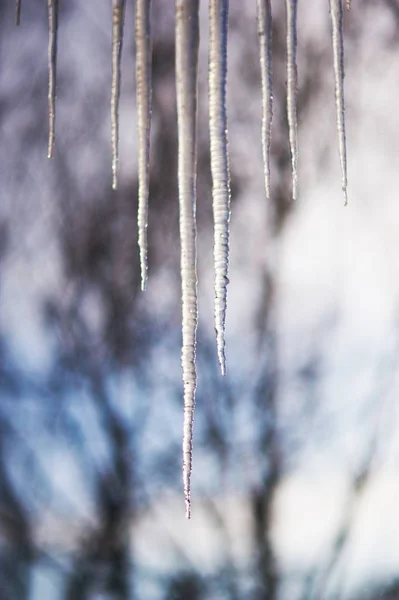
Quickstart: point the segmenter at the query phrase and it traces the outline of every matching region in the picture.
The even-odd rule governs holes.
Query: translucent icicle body
[[[297,107],[296,109],[297,99],[298,80],[297,71],[297,0],[286,0],[287,22],[287,111],[289,131],[289,137],[292,165],[292,188],[293,200],[297,199],[298,186],[297,177],[298,149],[297,126]]]
[[[262,90],[262,144],[264,168],[264,174],[266,195],[269,200],[271,196],[270,183],[270,155],[271,127],[273,111],[272,79],[271,75],[272,71],[272,53],[271,49],[272,35],[272,24],[271,5],[270,0],[257,0],[257,10],[258,32],[260,51],[260,59]]]
[[[121,78],[121,59],[123,39],[124,18],[125,6],[125,0],[113,0],[112,33],[112,74],[111,97],[111,130],[112,152],[112,188],[117,190],[118,178],[119,146],[119,105]]]
[[[330,0],[330,7],[332,27],[332,38],[335,86],[335,96],[338,140],[342,182],[342,189],[344,193],[345,205],[347,205],[347,168],[346,145],[345,116],[344,91],[344,56],[343,33],[343,11],[342,0]]]
[[[148,209],[149,183],[150,139],[151,111],[151,77],[151,63],[152,51],[150,21],[150,0],[136,0],[136,89],[138,120],[138,178],[139,182],[138,205],[138,242],[140,255],[141,285],[142,290],[146,289],[148,268],[147,257],[148,253],[147,244]]]
[[[18,27],[20,25],[21,7],[21,0],[16,0],[15,13],[15,23]]]
[[[53,158],[55,136],[56,90],[57,64],[57,44],[58,22],[58,0],[48,0],[48,13],[49,29],[48,52],[48,70],[49,74],[48,89],[49,126],[48,151],[48,158]]]
[[[193,423],[197,377],[195,361],[196,353],[196,334],[198,317],[197,298],[196,201],[197,142],[196,137],[197,102],[197,74],[199,39],[199,0],[176,0],[175,6],[176,24],[176,76],[178,131],[178,164],[179,210],[181,250],[182,308],[182,365],[184,389],[183,461],[183,478],[187,517],[190,518],[191,508],[190,492],[191,482],[193,436]]]
[[[209,112],[210,134],[210,153],[213,188],[214,240],[215,297],[214,304],[215,325],[218,356],[222,374],[225,375],[225,329],[227,294],[229,255],[230,188],[226,103],[227,51],[228,16],[228,0],[210,0],[209,5],[210,38],[209,59]]]

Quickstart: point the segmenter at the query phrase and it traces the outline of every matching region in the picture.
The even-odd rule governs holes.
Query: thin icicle
[[[210,38],[209,59],[209,109],[211,166],[213,185],[214,240],[215,297],[214,302],[215,325],[218,356],[222,374],[225,375],[225,331],[229,254],[230,189],[230,179],[228,153],[228,146],[226,100],[227,52],[228,18],[228,0],[210,0],[209,5]]]
[[[191,501],[190,497],[193,437],[193,423],[197,377],[195,361],[196,353],[196,335],[198,316],[197,298],[196,199],[197,151],[196,121],[197,117],[197,79],[199,36],[199,0],[176,0],[175,5],[176,27],[176,73],[178,136],[178,163],[179,209],[181,252],[182,304],[182,363],[184,390],[183,460],[183,479],[187,519],[191,516]]]
[[[125,7],[125,0],[113,0],[112,42],[112,75],[111,98],[111,127],[112,149],[112,186],[114,190],[117,189],[118,179],[119,145],[119,104],[121,76],[121,58],[123,38],[124,17]]]
[[[270,179],[270,155],[271,127],[273,111],[272,79],[271,75],[272,69],[272,54],[271,50],[272,32],[272,22],[271,5],[270,0],[257,0],[257,9],[258,31],[260,50],[260,60],[262,87],[262,142],[264,169],[264,174],[266,195],[269,200],[271,196]]]
[[[18,27],[20,25],[21,7],[21,0],[16,0],[15,13],[15,23]]]
[[[297,68],[297,0],[286,0],[287,22],[287,109],[289,132],[289,137],[292,165],[292,188],[293,200],[297,199],[298,186],[297,177],[298,150],[297,127],[297,112],[296,108],[298,83]]]
[[[349,12],[351,9],[351,0],[346,0],[346,7]]]
[[[52,158],[53,156],[55,136],[56,90],[57,64],[57,45],[58,23],[58,0],[48,0],[48,13],[49,29],[48,52],[48,69],[49,73],[48,90],[49,124],[48,151],[48,158]]]
[[[138,176],[139,182],[138,205],[138,242],[140,254],[141,284],[142,291],[146,289],[148,267],[147,256],[148,252],[147,245],[149,178],[150,143],[151,108],[152,104],[151,97],[152,93],[151,72],[152,52],[150,18],[150,0],[137,0],[136,7],[136,88],[138,119]]]
[[[330,0],[330,7],[332,27],[332,37],[335,85],[335,94],[336,112],[338,136],[339,151],[341,167],[342,189],[344,193],[345,205],[347,205],[347,168],[346,145],[345,118],[344,89],[344,56],[343,33],[343,11],[342,0]]]

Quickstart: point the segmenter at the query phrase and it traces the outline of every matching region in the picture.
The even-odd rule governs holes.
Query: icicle
[[[21,0],[16,0],[15,13],[15,23],[18,27],[20,25],[21,7]]]
[[[272,69],[271,42],[272,30],[272,22],[271,5],[270,0],[257,0],[257,8],[258,30],[260,49],[260,61],[262,85],[262,145],[263,151],[264,173],[266,195],[269,200],[271,195],[270,186],[270,148],[273,102],[271,73]]]
[[[341,165],[342,189],[344,193],[345,205],[347,205],[347,169],[346,146],[345,119],[344,90],[344,57],[343,34],[343,13],[342,0],[330,0],[330,7],[332,26],[332,38],[334,66],[335,84],[335,94],[336,112],[338,136],[340,161]]]
[[[297,72],[297,0],[286,0],[287,20],[287,109],[292,167],[292,173],[293,199],[297,200],[297,173],[298,151],[297,147],[298,143],[297,136],[297,115],[296,108],[298,83]]]
[[[48,0],[48,13],[49,29],[48,52],[48,68],[49,72],[48,93],[49,119],[48,157],[49,158],[53,157],[55,134],[55,115],[56,93],[57,45],[58,23],[58,0]]]
[[[140,252],[141,286],[142,290],[146,290],[148,268],[147,259],[147,239],[149,180],[150,140],[151,110],[151,63],[152,57],[150,19],[150,0],[137,0],[136,9],[136,87],[138,120],[138,173],[139,183],[138,206],[138,243]]]
[[[114,190],[117,189],[118,177],[119,145],[119,103],[121,75],[121,58],[123,38],[125,0],[113,0],[112,46],[112,76],[111,99],[111,127],[112,149],[112,186]]]
[[[190,518],[191,508],[190,494],[192,461],[193,431],[193,422],[195,403],[195,395],[197,378],[195,361],[196,351],[196,334],[198,317],[197,298],[196,237],[196,189],[197,151],[196,128],[197,106],[197,75],[199,36],[199,0],[175,0],[176,28],[176,76],[178,131],[178,148],[179,219],[180,223],[182,295],[182,363],[184,390],[183,462],[183,478],[187,517]]]
[[[351,9],[351,0],[346,0],[346,7],[349,12]]]
[[[213,185],[214,243],[215,288],[214,309],[218,356],[222,374],[225,375],[225,330],[229,253],[230,190],[230,176],[229,169],[226,101],[227,51],[228,17],[228,0],[210,0],[209,5],[210,37],[209,62],[209,109],[211,166]]]

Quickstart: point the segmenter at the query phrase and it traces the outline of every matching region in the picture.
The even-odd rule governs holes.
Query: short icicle
[[[21,0],[16,0],[15,11],[15,23],[18,27],[20,25],[21,17]]]
[[[346,206],[348,201],[347,196],[347,167],[346,144],[345,117],[344,90],[344,55],[343,32],[343,11],[342,0],[330,0],[330,7],[332,27],[332,38],[335,84],[335,96],[338,139],[340,162],[341,166],[342,188],[344,195]]]
[[[296,200],[298,193],[298,179],[297,175],[298,153],[297,124],[297,92],[298,86],[297,63],[297,0],[286,0],[287,22],[287,110],[292,167],[292,191],[293,199]]]
[[[48,0],[48,15],[49,29],[48,52],[48,74],[49,72],[48,86],[49,127],[48,148],[48,159],[53,157],[55,137],[55,124],[56,102],[57,65],[57,45],[58,23],[58,0]]]
[[[271,4],[270,0],[257,0],[257,13],[260,59],[261,76],[262,86],[262,143],[266,197],[270,199],[271,195],[270,174],[270,157],[271,127],[273,111],[272,78],[272,53],[271,49],[272,33],[272,23]]]
[[[193,437],[193,424],[197,378],[195,361],[196,357],[196,334],[198,318],[197,285],[196,210],[197,139],[196,127],[197,115],[197,82],[199,35],[199,0],[175,0],[176,33],[176,75],[178,138],[178,165],[179,211],[181,251],[182,307],[182,365],[184,389],[183,461],[183,480],[187,519],[191,514],[191,480]]]
[[[138,178],[139,182],[138,203],[138,241],[140,256],[141,284],[142,291],[146,289],[148,268],[148,245],[147,238],[148,216],[149,176],[150,146],[150,135],[152,100],[152,75],[151,71],[152,55],[150,14],[150,0],[136,0],[136,85],[138,133]]]
[[[124,18],[125,8],[125,0],[113,0],[112,31],[112,74],[111,97],[111,130],[112,152],[112,188],[116,191],[118,183],[119,143],[119,104],[121,80],[121,59],[123,39]]]
[[[218,356],[222,374],[225,375],[226,368],[225,353],[225,332],[229,255],[230,188],[226,102],[227,54],[228,14],[228,0],[209,0],[209,9],[210,38],[209,57],[209,112],[210,134],[210,154],[213,189],[214,239],[214,268],[215,272],[214,307],[215,325]]]

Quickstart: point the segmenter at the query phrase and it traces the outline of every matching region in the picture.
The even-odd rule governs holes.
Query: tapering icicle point
[[[121,58],[123,39],[124,18],[125,6],[125,0],[113,0],[112,35],[112,74],[111,97],[111,130],[112,152],[112,188],[117,190],[118,178],[119,146],[119,106],[121,75]]]
[[[48,13],[49,29],[48,52],[48,70],[49,74],[48,87],[49,126],[48,149],[48,158],[53,158],[55,135],[56,92],[57,66],[57,45],[58,23],[58,0],[48,0]]]
[[[257,0],[257,16],[260,56],[260,60],[262,87],[262,144],[264,168],[264,174],[266,195],[269,200],[271,196],[270,175],[270,157],[271,127],[273,112],[272,77],[272,52],[271,48],[272,36],[272,23],[271,4],[270,0]]]
[[[137,0],[136,5],[136,85],[138,133],[138,178],[139,182],[138,203],[138,242],[140,255],[141,289],[145,291],[147,283],[148,262],[147,258],[148,252],[147,232],[148,218],[149,174],[150,148],[150,136],[152,97],[152,54],[150,12],[150,0]]]
[[[332,38],[335,86],[335,94],[336,112],[339,152],[341,168],[342,186],[345,199],[345,205],[347,205],[347,168],[346,145],[345,116],[344,89],[344,54],[343,31],[343,9],[342,0],[330,0],[330,8],[332,28]]]
[[[351,0],[346,0],[346,7],[349,12],[351,9]]]
[[[287,110],[292,167],[292,191],[293,199],[297,200],[298,190],[297,172],[298,154],[297,121],[297,92],[298,86],[297,63],[297,0],[286,0],[287,22]]]
[[[214,310],[218,357],[222,374],[225,375],[226,368],[225,361],[225,332],[229,255],[230,188],[230,174],[229,169],[226,100],[227,57],[228,15],[228,0],[209,0],[210,41],[209,54],[209,113],[210,135],[210,156],[211,160],[214,225],[214,267],[215,271]]]
[[[16,0],[15,13],[15,23],[18,27],[20,25],[21,11],[21,0]]]
[[[197,111],[197,80],[199,37],[199,0],[175,0],[176,33],[176,75],[178,138],[178,165],[179,211],[181,251],[182,307],[182,365],[184,389],[183,461],[183,480],[187,519],[191,514],[191,480],[193,437],[193,424],[197,378],[195,361],[196,355],[196,336],[198,316],[197,299],[197,270],[196,225],[196,186],[197,164],[197,135],[196,131]]]

